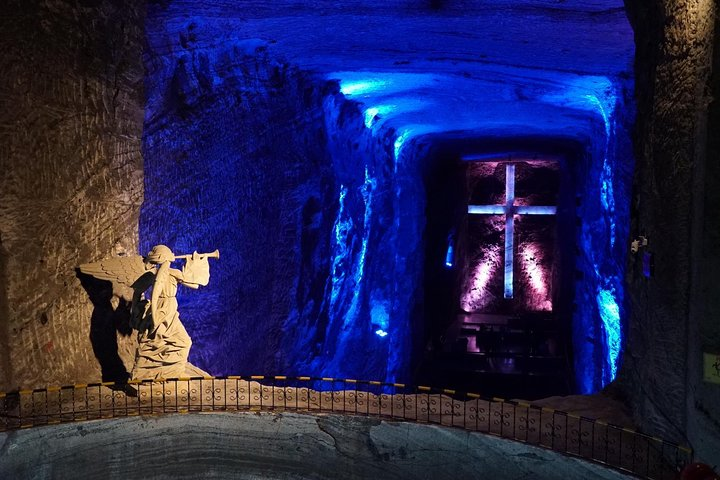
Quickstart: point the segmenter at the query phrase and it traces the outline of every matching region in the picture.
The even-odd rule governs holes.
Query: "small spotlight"
[[[452,244],[451,242],[448,246],[445,259],[445,265],[448,269],[449,268],[453,267],[454,261],[454,249]]]
[[[379,337],[384,337],[388,335],[389,334],[385,331],[381,329],[379,329],[375,331],[376,335],[381,336]]]
[[[445,259],[445,264],[446,268],[452,268],[454,264],[454,254],[455,232],[454,227],[450,232],[448,236],[447,243],[447,249]]]

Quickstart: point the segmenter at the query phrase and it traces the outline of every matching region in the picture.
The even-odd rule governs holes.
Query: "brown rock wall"
[[[74,272],[76,265],[136,247],[138,214],[143,194],[142,163],[140,148],[143,114],[141,49],[143,12],[142,1],[12,0],[2,26],[0,69],[3,73],[0,88],[2,138],[0,148],[0,215],[1,275],[4,290],[0,294],[0,350],[0,389],[98,379],[100,370],[91,345],[90,303]]]
[[[702,208],[703,188],[713,189],[702,181],[707,152],[705,146],[708,91],[716,14],[713,2],[684,0],[644,1],[626,0],[626,6],[635,30],[637,48],[636,67],[637,126],[635,134],[636,171],[633,204],[633,235],[646,235],[650,242],[648,250],[654,255],[655,270],[652,279],[643,277],[639,254],[632,259],[629,274],[632,313],[625,365],[621,379],[637,419],[645,430],[700,448],[705,441],[688,433],[688,423],[700,413],[696,405],[703,403],[703,394],[698,394],[693,378],[699,378],[697,364],[699,339],[698,326],[704,322],[697,305],[699,288],[704,280],[696,271],[702,261],[697,255],[697,246],[706,232],[702,232]]]

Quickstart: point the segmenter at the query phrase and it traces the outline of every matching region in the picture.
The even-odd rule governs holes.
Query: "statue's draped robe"
[[[188,260],[182,271],[170,268],[164,276],[159,270],[158,275],[165,277],[156,279],[153,288],[160,288],[158,294],[153,296],[156,302],[154,310],[155,316],[147,324],[150,328],[140,332],[138,338],[139,342],[135,364],[132,374],[133,379],[177,378],[185,376],[188,355],[192,342],[179,317],[176,295],[179,282],[195,288],[200,285],[207,285],[209,278],[209,266],[206,258],[199,260]],[[150,313],[149,308],[145,314]]]

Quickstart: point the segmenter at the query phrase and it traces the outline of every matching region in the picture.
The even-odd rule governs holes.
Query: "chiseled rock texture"
[[[97,348],[115,342],[115,328],[92,316],[93,308],[73,269],[79,264],[126,251],[135,252],[137,244],[139,208],[144,194],[140,148],[143,114],[143,72],[141,60],[143,1],[83,0],[11,0],[3,7],[0,66],[0,122],[3,132],[0,144],[0,359],[0,389],[8,389],[98,379],[101,373],[96,355],[105,354]],[[96,300],[98,308],[111,312],[118,306],[110,303],[110,294],[101,292]]]
[[[422,189],[417,171],[394,174],[393,131],[372,136],[357,105],[339,93],[337,82],[320,79],[268,53],[268,44],[253,39],[214,43],[216,29],[197,20],[176,24],[161,18],[148,27],[146,128],[144,133],[145,197],[139,226],[143,250],[162,240],[178,251],[221,249],[221,260],[212,262],[210,285],[197,292],[181,291],[181,317],[194,341],[189,359],[214,374],[271,374],[396,379],[399,372],[407,372],[410,355],[410,309],[417,298],[421,261],[409,254],[421,242]],[[382,327],[395,334],[383,341],[373,332]],[[398,244],[402,242],[407,257],[395,256]],[[398,320],[390,327],[385,323],[391,315]],[[157,7],[151,13],[161,16],[162,8]]]
[[[628,477],[598,465],[531,446],[484,435],[427,425],[389,422],[364,417],[316,416],[297,414],[200,414],[109,420],[37,428],[0,434],[0,475],[4,478],[73,478],[79,471],[87,479],[130,478],[356,479],[455,479],[459,478],[526,479],[619,479]]]
[[[720,386],[701,382],[701,352],[720,353],[720,299],[717,276],[720,260],[720,224],[717,220],[720,185],[718,157],[720,153],[718,107],[719,96],[717,11],[714,2],[678,0],[649,2],[626,0],[628,15],[635,28],[637,54],[636,67],[638,112],[635,142],[636,167],[632,219],[633,235],[646,235],[649,239],[648,251],[654,255],[655,274],[649,279],[643,276],[640,256],[631,258],[628,272],[632,316],[621,384],[637,419],[644,430],[693,445],[699,458],[711,464],[720,463]]]
[[[428,272],[426,265],[444,265],[444,258],[428,248],[427,209],[436,177],[455,167],[456,155],[443,155],[443,166],[435,166],[427,153],[440,139],[459,147],[498,148],[478,145],[478,140],[500,140],[506,147],[524,139],[536,153],[540,142],[580,149],[577,178],[586,199],[577,212],[586,225],[576,268],[587,275],[576,295],[576,363],[584,366],[582,391],[595,391],[612,378],[600,323],[599,289],[607,294],[613,332],[620,329],[628,196],[632,165],[628,135],[632,114],[632,33],[619,0],[580,1],[561,4],[551,0],[526,5],[503,0],[428,3],[393,0],[380,5],[361,1],[249,2],[174,0],[148,4],[146,27],[147,108],[144,140],[145,198],[139,227],[143,250],[162,240],[177,251],[220,248],[223,257],[214,266],[209,288],[180,294],[180,313],[195,343],[189,359],[213,374],[303,374],[410,382],[435,318],[423,317],[426,298],[445,295],[425,288],[431,275],[441,279],[446,272]],[[441,225],[444,246],[450,225]],[[464,212],[460,200],[453,210]]]
[[[198,291],[179,291],[180,316],[194,341],[189,360],[214,374],[282,373],[272,368],[286,354],[280,347],[283,323],[295,305],[306,305],[321,296],[329,269],[328,240],[332,222],[329,206],[333,187],[322,106],[325,89],[296,69],[267,57],[261,41],[232,42],[214,47],[195,44],[203,34],[202,26],[192,23],[173,35],[148,29],[147,96],[146,128],[143,145],[146,193],[140,223],[143,250],[163,242],[179,253],[220,249],[220,260],[211,262],[211,278],[209,286]]]

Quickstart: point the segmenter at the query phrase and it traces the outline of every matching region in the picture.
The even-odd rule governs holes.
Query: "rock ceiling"
[[[176,47],[173,36],[186,35],[194,48],[207,49],[234,43],[243,48],[263,42],[269,52],[321,77],[338,80],[344,94],[362,103],[369,128],[395,128],[399,147],[406,140],[424,135],[453,133],[472,138],[533,136],[571,138],[586,143],[609,126],[618,102],[632,87],[633,35],[621,0],[552,0],[522,1],[457,0],[364,2],[355,0],[341,2],[259,1],[236,2],[225,0],[199,2],[179,0],[151,7],[148,17],[148,31],[154,53],[161,55]]]

